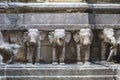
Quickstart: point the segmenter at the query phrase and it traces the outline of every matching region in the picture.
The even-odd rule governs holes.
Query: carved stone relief
[[[1,42],[0,47],[0,53],[2,57],[1,59],[3,63],[33,63],[33,64],[37,63],[41,63],[50,64],[55,62],[60,63],[64,63],[68,64],[80,62],[82,61],[84,63],[90,60],[95,61],[100,61],[100,57],[101,59],[101,61],[110,61],[119,62],[118,54],[119,52],[119,30],[115,30],[114,35],[116,36],[108,36],[111,33],[104,34],[100,32],[106,31],[104,29],[102,30],[98,30],[98,32],[86,28],[84,29],[79,29],[81,30],[79,31],[66,31],[63,29],[57,29],[54,31],[40,31],[37,29],[30,29],[26,31],[19,31],[15,30],[7,31],[2,31],[0,41]],[[91,47],[90,46],[88,42],[88,45],[89,47],[86,46],[87,42],[86,41],[90,41]],[[86,33],[85,35],[81,33],[80,31],[86,31]],[[115,39],[116,40],[116,44],[111,44],[113,40],[114,43],[114,41]],[[110,30],[114,31],[114,30],[110,28],[106,30],[108,31]],[[85,41],[84,40],[86,34],[87,35],[88,35]],[[104,42],[105,44],[103,45],[102,43]],[[108,38],[112,39],[112,40],[108,40],[110,39]],[[115,37],[114,38],[114,39],[111,37]],[[93,36],[93,40],[92,38]],[[79,43],[79,47],[78,45]],[[2,59],[3,57],[3,61]]]

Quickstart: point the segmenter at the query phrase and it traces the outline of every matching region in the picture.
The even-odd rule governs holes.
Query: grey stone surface
[[[31,8],[33,12],[34,11],[39,11],[37,12],[45,11],[43,12],[52,11],[56,11],[54,12],[60,11],[64,11],[62,12],[69,10],[71,11],[69,12],[74,11],[75,11],[75,12],[79,10],[79,11],[82,10],[83,10],[84,13],[84,10],[88,9],[92,9],[92,8],[100,10],[100,9],[109,10],[107,9],[112,10],[113,13],[115,11],[113,10],[118,10],[120,9],[120,5],[116,3],[116,4],[111,3],[111,4],[106,3],[102,4],[94,4],[88,3],[90,4],[84,3],[66,3],[68,4],[64,3],[56,3],[58,4],[54,3],[26,3],[28,4],[24,3],[20,3],[16,2],[17,3],[12,2],[14,3],[0,3],[1,12],[5,12],[6,9],[7,12],[11,12],[14,13],[14,9],[19,10],[17,11],[22,13],[23,12],[31,12]],[[99,0],[98,2],[100,2]]]
[[[113,76],[101,77],[103,76],[95,76],[97,77],[93,76],[56,76],[58,77],[53,76],[53,77],[48,76],[44,77],[46,76],[40,77],[36,77],[32,76],[34,77],[7,77],[7,80],[114,80]]]
[[[118,14],[94,14],[94,16],[93,14],[94,19],[90,16],[92,16],[92,14],[89,14],[89,17],[88,14],[89,13],[39,13],[41,14],[35,13],[29,13],[25,14],[17,14],[19,15],[13,14],[8,15],[10,14],[5,15],[7,14],[0,14],[0,19],[1,17],[0,24],[0,29],[3,30],[24,30],[32,28],[36,28],[40,30],[53,30],[57,28],[63,28],[67,30],[79,30],[81,28],[89,27],[93,29],[94,29],[94,26],[98,28],[97,29],[101,28],[101,29],[105,27],[120,28],[120,15]]]
[[[34,13],[30,14],[29,13],[27,14],[1,14],[2,21],[1,19],[0,29],[3,30],[24,30],[32,28],[36,28],[42,30],[53,30],[57,28],[63,28],[67,30],[74,30],[85,27],[91,27],[88,24],[88,14],[86,13],[42,13],[38,14]],[[2,15],[6,15],[4,16],[2,16]]]
[[[24,24],[88,24],[88,14],[86,13],[44,13],[34,14],[30,13],[32,14],[25,14],[25,18],[24,22],[25,20]]]
[[[11,65],[5,65],[6,69],[5,71],[6,71],[5,75],[2,75],[1,78],[3,80],[114,80],[118,79],[119,80],[119,76],[118,78],[116,73],[115,75],[115,70],[118,69],[119,65],[115,65],[109,64],[105,66],[106,65],[98,65],[92,64],[88,65],[74,64],[67,65],[59,64],[61,65],[46,64],[40,65],[42,64],[34,64],[36,65],[28,64],[15,64]]]
[[[31,76],[29,75],[38,76],[66,76],[79,75],[79,76],[82,75],[113,75],[114,74],[112,70],[110,69],[76,69],[72,68],[74,69],[61,68],[55,69],[57,68],[49,69],[47,68],[43,69],[39,69],[25,68],[27,69],[22,68],[22,69],[17,68],[15,69],[7,69],[6,71],[6,75],[9,76]]]
[[[110,4],[106,3],[102,3],[104,4],[88,4],[89,6],[89,8],[99,9],[97,10],[102,9],[106,9],[104,10],[110,9],[108,10],[113,9],[119,9],[120,7],[120,5],[116,3],[117,4],[108,3]]]
[[[116,73],[117,75],[117,80],[120,80],[120,68],[118,68]]]
[[[89,23],[96,27],[98,29],[103,29],[104,27],[117,28],[117,29],[120,28],[120,24],[119,26],[120,22],[120,15],[118,14],[89,14]]]
[[[0,68],[0,76],[4,76],[5,74],[5,68]]]
[[[95,14],[95,18],[96,24],[120,24],[120,14]]]
[[[0,7],[2,12],[4,12],[4,10],[5,8],[7,12],[8,11],[14,13],[14,12],[13,8],[14,9],[18,10],[18,12],[25,12],[29,11],[29,13],[31,8],[34,12],[34,10],[39,12],[43,11],[47,11],[45,12],[50,11],[57,11],[61,10],[62,12],[62,10],[67,11],[68,9],[72,11],[77,10],[75,9],[80,10],[85,10],[87,7],[88,9],[88,7],[87,3],[66,3],[68,4],[64,3],[56,3],[58,4],[54,3],[26,3],[28,4],[24,3],[16,3],[18,2],[14,3],[15,2],[11,3],[0,3]],[[22,10],[26,10],[27,11],[22,11]]]
[[[119,3],[120,1],[118,0],[93,0],[95,1],[91,0],[85,0],[88,2],[101,3],[107,3],[105,2],[110,3]]]
[[[120,80],[120,77],[117,77],[116,80]]]
[[[49,39],[47,35],[46,35],[45,39],[41,41],[41,46],[40,51],[39,55],[40,53],[40,63],[52,64],[50,63],[52,63],[52,47],[50,46],[52,46],[50,42],[49,43]]]
[[[5,18],[5,14],[0,14],[0,24],[5,24],[5,20],[6,22]]]

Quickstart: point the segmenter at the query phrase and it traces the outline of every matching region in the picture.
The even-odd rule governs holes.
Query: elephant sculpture
[[[2,55],[4,59],[3,62],[8,64],[13,63],[14,57],[14,53],[10,45],[6,43],[2,42],[4,43],[0,45],[0,55]],[[9,60],[6,62],[7,59],[5,58],[8,58],[9,55]],[[5,59],[6,59],[6,60],[5,61]]]
[[[34,63],[37,62],[38,58],[37,59],[38,55],[37,53],[38,53],[39,39],[39,30],[37,29],[29,29],[28,32],[25,33],[24,38],[24,42],[26,46],[26,49],[27,53],[26,51],[27,55],[27,60],[28,62],[32,62],[32,64],[36,64]]]
[[[4,42],[2,32],[0,30],[0,54],[3,58],[3,62],[8,64],[13,63],[14,58],[14,54],[13,47],[9,44]]]
[[[26,63],[27,61],[25,54],[25,46],[24,48],[23,44],[19,43],[15,43],[17,44],[10,44],[11,47],[14,53],[14,63],[18,63],[16,62],[22,63]]]
[[[70,34],[69,32],[65,32],[65,30],[63,29],[55,29],[55,30],[52,35],[53,36],[52,38],[49,34],[49,37],[51,41],[50,41],[51,43],[53,39],[53,64],[57,62],[59,64],[64,64],[65,54],[65,43],[70,41],[70,37],[71,39]]]
[[[78,46],[77,46],[77,50],[80,50],[78,51],[77,52],[77,57],[78,55],[77,59],[78,58],[77,60],[79,64],[80,60],[80,57],[83,64],[89,61],[90,53],[90,46],[93,39],[93,33],[91,29],[87,28],[85,29],[80,29],[80,31],[75,34],[74,37],[74,38],[77,43],[77,45],[80,45]]]
[[[102,33],[99,34],[99,35],[102,40],[102,43],[101,52],[102,50],[101,54],[102,58],[101,56],[103,62],[105,60],[106,50],[106,43],[109,43],[111,47],[110,46],[110,51],[109,55],[107,59],[107,62],[110,61],[113,55],[116,55],[116,50],[117,42],[116,41],[114,29],[110,28],[107,28],[103,29]]]

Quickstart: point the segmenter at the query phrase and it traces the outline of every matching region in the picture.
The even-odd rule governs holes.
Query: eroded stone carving
[[[88,61],[89,61],[90,55],[90,46],[92,42],[93,37],[93,33],[91,29],[88,28],[84,29],[80,29],[80,31],[74,35],[74,37],[75,41],[79,44],[80,41],[80,46],[76,47],[79,48],[76,50],[79,50],[80,47],[80,52],[77,52],[78,60],[78,64],[80,61],[80,57],[83,64],[84,63]]]
[[[7,64],[13,63],[14,57],[14,53],[11,45],[7,43],[6,44],[3,40],[3,36],[1,30],[0,32],[0,39],[1,37],[0,44],[0,55],[4,56],[3,57],[3,62],[5,63],[9,63]]]
[[[53,63],[56,62],[59,64],[60,63],[64,63],[65,51],[65,30],[63,29],[56,29],[54,32],[54,39],[53,43],[54,41],[53,46],[54,46],[53,51]]]
[[[64,29],[56,29],[53,33],[52,35],[53,35],[53,37],[52,36],[49,36],[50,40],[51,43],[53,41],[53,47],[55,47],[53,48],[53,64],[57,62],[59,64],[61,63],[64,64],[64,59],[65,59],[65,42],[69,42],[70,39],[70,37],[68,37],[70,35],[66,34],[65,30]],[[52,39],[53,38],[53,39]]]
[[[87,28],[84,29],[79,29],[81,30],[77,32],[75,31],[66,31],[63,29],[55,29],[54,32],[50,31],[40,31],[37,29],[30,29],[26,32],[22,31],[20,33],[18,32],[14,32],[10,34],[10,31],[5,32],[5,34],[3,30],[3,34],[0,32],[0,56],[1,54],[0,61],[1,65],[3,61],[3,63],[6,63],[29,62],[35,64],[36,61],[37,63],[41,61],[41,63],[55,63],[57,62],[58,64],[63,63],[69,63],[69,61],[67,62],[65,61],[66,59],[73,61],[77,61],[79,63],[81,60],[83,64],[84,63],[88,62],[90,57],[90,46],[92,42],[93,37],[93,33],[91,29]],[[112,56],[116,55],[116,48],[118,45],[116,44],[120,44],[120,31],[118,30],[115,31],[111,28],[105,28],[99,35],[101,39],[97,41],[99,41],[102,39],[101,55],[102,60],[105,60],[106,56],[106,47],[108,48],[108,46],[106,46],[106,43],[109,43],[110,45],[110,51],[107,61],[110,61]],[[72,60],[69,58],[73,58],[73,56],[74,56],[74,59]],[[22,36],[24,41],[22,43]],[[5,38],[3,39],[3,35],[5,36]],[[4,40],[6,37],[6,43]],[[71,57],[71,54],[76,54],[74,55],[72,55]],[[4,35],[8,35],[9,34],[7,37]],[[69,55],[66,55],[66,53],[69,54]],[[21,39],[18,38],[21,37]],[[24,32],[24,37],[23,35]],[[67,56],[67,58],[65,57]],[[77,59],[75,58],[77,57]],[[18,35],[20,36],[17,36]],[[7,43],[8,42],[10,43]],[[27,50],[24,50],[25,49]],[[70,49],[72,50],[69,50]],[[67,51],[68,50],[70,51]]]
[[[12,49],[14,53],[14,63],[26,63],[27,61],[25,50],[25,47],[21,44],[11,44]]]
[[[27,54],[27,58],[28,62],[32,62],[32,64],[36,64],[34,63],[37,62],[38,59],[37,56],[38,58],[37,54],[38,56],[37,51],[39,44],[39,30],[37,29],[29,29],[27,33],[26,31],[24,38],[25,40],[24,41],[26,45]]]
[[[102,40],[103,38],[101,50],[102,52],[101,53],[102,57],[101,55],[102,60],[105,60],[106,48],[106,43],[109,43],[111,45],[110,50],[109,57],[108,55],[107,61],[111,61],[110,60],[113,55],[116,55],[116,43],[117,45],[115,37],[114,29],[110,28],[107,28],[103,29],[102,33],[99,35]]]

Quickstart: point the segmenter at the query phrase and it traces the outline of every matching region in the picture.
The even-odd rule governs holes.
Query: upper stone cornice
[[[7,12],[12,13],[16,12],[21,13],[29,13],[33,12],[31,13],[38,12],[59,12],[57,11],[62,12],[75,12],[73,11],[78,12],[84,12],[86,10],[107,10],[111,11],[120,10],[120,4],[111,4],[113,3],[107,4],[99,4],[93,3],[95,4],[89,3],[90,4],[86,3],[21,3],[15,2],[17,3],[11,2],[9,3],[0,3],[0,12],[6,13]]]

